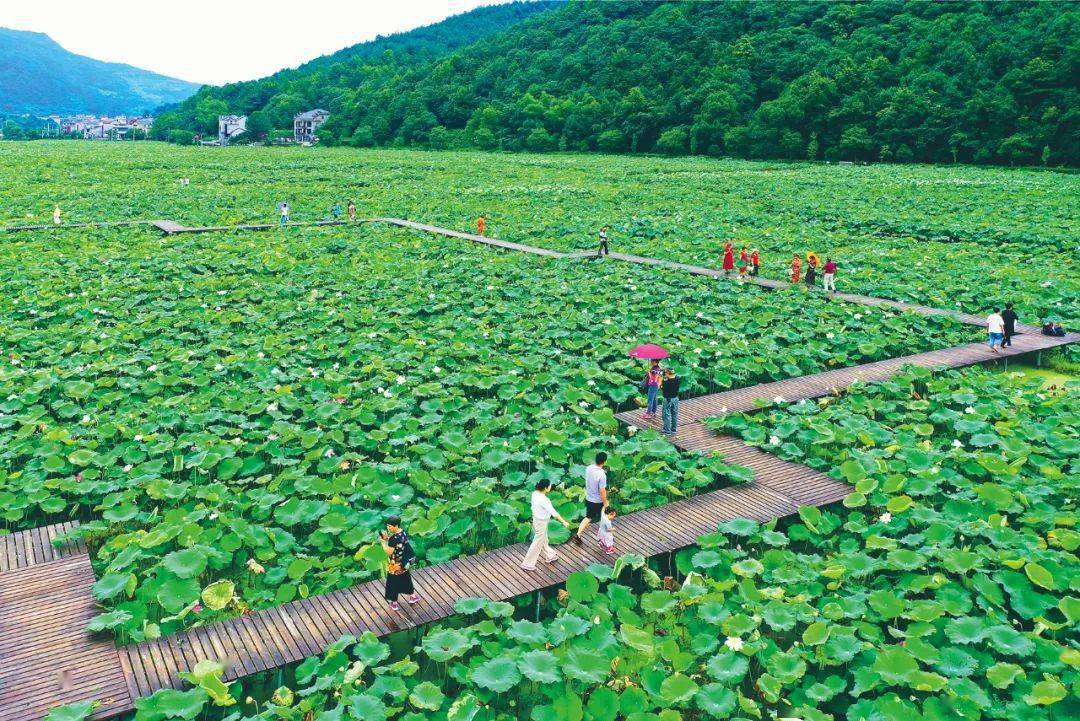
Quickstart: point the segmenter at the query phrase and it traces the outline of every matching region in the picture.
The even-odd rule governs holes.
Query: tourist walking
[[[477,220],[477,235],[483,236],[485,233],[486,226],[484,217],[480,216]]]
[[[54,207],[52,218],[53,216],[53,221],[55,225],[61,225],[61,210],[58,204]]]
[[[828,256],[823,267],[823,287],[826,292],[835,292],[835,275],[837,267],[836,263]]]
[[[535,571],[537,561],[542,558],[546,563],[554,563],[559,557],[548,543],[548,526],[550,519],[554,518],[569,529],[569,522],[562,518],[555,509],[548,496],[551,486],[550,480],[542,479],[535,484],[535,489],[531,496],[531,507],[534,538],[525,555],[521,568],[527,571]]]
[[[342,209],[340,205],[336,203],[331,210],[332,217],[334,221],[339,220],[342,213]]]
[[[598,543],[606,555],[612,555],[616,553],[613,522],[617,514],[615,508],[609,505],[605,508],[598,526],[597,535]]]
[[[758,277],[759,273],[759,252],[756,248],[752,250],[750,258],[751,262],[751,277]]]
[[[289,220],[289,216],[290,210],[288,202],[282,202],[279,206],[280,215],[280,219],[279,223],[281,227],[285,227]]]
[[[647,403],[646,410],[643,415],[644,418],[650,418],[655,417],[658,403],[657,402],[659,390],[662,380],[662,371],[660,367],[658,358],[650,361],[650,367],[645,377],[642,382],[643,387],[647,395]]]
[[[750,263],[749,260],[749,256],[745,246],[741,248],[738,264],[738,267],[740,279],[744,277],[748,272]]]
[[[793,255],[793,258],[791,264],[791,283],[795,284],[799,283],[801,275],[801,261],[797,253]]]
[[[585,516],[582,520],[573,538],[579,545],[583,545],[583,534],[591,522],[599,522],[601,518],[601,512],[608,505],[607,478],[605,467],[608,457],[606,452],[601,451],[596,454],[594,462],[587,467],[585,473]]]
[[[354,202],[350,200],[347,206],[347,213],[350,221],[356,221],[356,206]]]
[[[805,282],[808,287],[814,287],[815,284],[817,264],[813,258],[808,260],[807,269],[805,277]]]
[[[609,255],[610,253],[608,243],[608,226],[604,226],[600,230],[598,235],[599,239],[599,245],[597,253],[598,258],[604,255]]]
[[[735,266],[733,245],[731,242],[727,242],[725,246],[722,264],[722,267],[725,275],[729,275]]]
[[[1011,339],[1016,333],[1016,324],[1018,320],[1018,316],[1014,309],[1012,302],[1006,303],[1005,309],[1002,313],[1002,318],[1004,322],[1004,333],[1002,347],[1011,347],[1012,343]]]
[[[387,556],[387,572],[384,596],[388,602],[390,610],[399,611],[398,597],[406,594],[406,601],[412,605],[420,601],[420,596],[416,593],[411,576],[411,564],[415,557],[407,533],[402,529],[400,516],[391,516],[386,523],[386,531],[379,533],[383,549]]]
[[[669,368],[665,371],[662,383],[662,415],[663,433],[670,436],[677,433],[680,384],[681,380],[676,374],[674,370]]]
[[[987,317],[988,342],[990,350],[995,353],[999,353],[998,347],[1002,344],[1004,335],[1004,320],[1000,313],[1000,308],[995,308],[992,314]]]

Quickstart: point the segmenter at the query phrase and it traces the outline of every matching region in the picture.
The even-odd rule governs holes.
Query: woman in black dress
[[[387,520],[385,532],[379,533],[383,548],[388,557],[385,596],[391,610],[399,611],[398,597],[403,594],[407,594],[406,601],[411,604],[417,603],[421,598],[415,591],[411,577],[411,564],[415,556],[407,535],[401,527],[401,517],[394,516]]]

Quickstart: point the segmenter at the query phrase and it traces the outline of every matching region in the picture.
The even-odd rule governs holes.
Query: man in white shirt
[[[551,488],[551,484],[549,480],[544,479],[537,482],[534,491],[531,496],[532,521],[534,533],[534,538],[528,550],[521,566],[524,571],[536,571],[536,561],[542,557],[545,562],[550,564],[557,560],[558,556],[548,543],[548,524],[551,518],[555,518],[566,527],[569,527],[569,522],[559,515],[547,495]]]
[[[583,535],[590,522],[600,522],[603,508],[607,506],[607,480],[605,467],[608,456],[602,451],[597,453],[594,462],[585,469],[585,515],[574,537],[576,543],[583,545]]]
[[[992,352],[999,353],[998,348],[1002,346],[1004,337],[1004,328],[1005,324],[999,308],[995,308],[993,313],[987,317],[987,324],[989,340],[989,347]]]

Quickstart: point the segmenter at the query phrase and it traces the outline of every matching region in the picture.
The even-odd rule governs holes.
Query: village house
[[[329,112],[321,109],[314,109],[294,116],[294,141],[298,143],[309,143],[317,141],[316,133],[319,126],[326,121],[329,116]]]
[[[234,137],[246,131],[247,116],[231,115],[223,115],[218,118],[219,125],[218,138],[219,145],[225,146]]]

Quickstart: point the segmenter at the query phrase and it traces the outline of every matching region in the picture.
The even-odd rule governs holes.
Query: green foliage
[[[203,90],[167,116],[193,131],[201,125],[199,108],[210,99],[224,101],[232,112],[266,111],[275,127],[286,127],[299,105],[327,107],[332,113],[325,135],[359,146],[405,144],[444,148],[467,142],[478,148],[545,152],[558,149],[783,158],[1076,165],[1080,161],[1072,48],[1077,38],[1078,15],[1075,7],[1035,2],[937,4],[913,1],[890,3],[747,3],[533,3],[481,9],[427,28],[366,43],[262,80]]]

